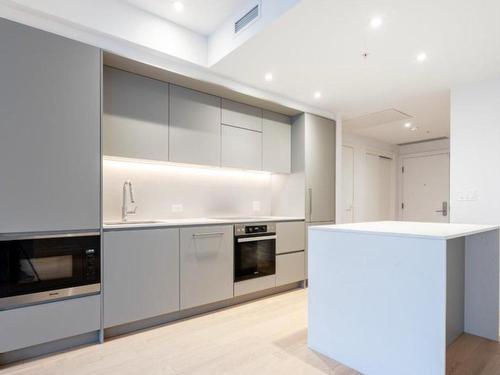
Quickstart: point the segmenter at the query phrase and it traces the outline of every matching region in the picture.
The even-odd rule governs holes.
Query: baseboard
[[[80,346],[98,343],[99,331],[98,331],[88,333],[37,345],[8,352],[0,353],[0,369],[7,367],[15,362],[24,361],[22,360],[32,359],[50,354],[69,350]]]
[[[252,302],[256,300],[303,287],[302,282],[297,282],[257,292],[202,306],[180,311],[126,324],[108,328],[104,330],[104,335],[105,339],[128,334],[139,331],[152,328],[181,320],[190,318],[243,303]]]

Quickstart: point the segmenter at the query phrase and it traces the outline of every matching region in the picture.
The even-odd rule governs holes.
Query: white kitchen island
[[[498,341],[499,329],[499,226],[401,222],[370,222],[364,223],[309,227],[309,312],[308,347],[367,375],[446,374],[446,346],[464,332]]]

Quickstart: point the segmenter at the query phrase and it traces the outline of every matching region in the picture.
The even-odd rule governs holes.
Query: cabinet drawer
[[[42,304],[4,311],[0,311],[0,325],[1,329],[0,340],[0,352],[6,352],[91,332],[100,330],[100,295],[70,299],[56,302]]]
[[[305,249],[305,222],[301,221],[295,222],[280,222],[276,224],[276,231],[277,235],[276,246],[276,253],[279,254],[300,251]]]
[[[226,99],[222,99],[222,123],[224,124],[238,127],[261,132],[262,128],[263,114],[262,109],[245,104]]]
[[[184,228],[180,229],[180,285],[181,289],[180,296],[181,309],[185,309],[227,299],[233,297],[233,226],[203,226],[202,227]]]
[[[305,270],[305,254],[302,250],[301,252],[277,255],[276,258],[276,286],[279,286],[295,282],[304,280]]]
[[[268,276],[262,277],[241,281],[234,284],[234,297],[252,293],[259,291],[268,289],[276,287],[276,275],[270,275]]]

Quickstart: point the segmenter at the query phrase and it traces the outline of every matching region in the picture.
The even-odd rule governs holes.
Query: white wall
[[[194,32],[161,18],[140,10],[122,1],[114,0],[74,0],[70,1],[64,0],[4,0],[4,3],[11,6],[9,14],[9,8],[5,7],[1,10],[6,13],[6,17],[13,16],[12,11],[18,9],[37,13],[69,25],[83,29],[92,30],[106,36],[129,42],[141,47],[146,48],[204,66],[207,64],[207,38]]]
[[[180,166],[164,163],[152,163],[136,161],[105,160],[103,164],[103,208],[105,221],[113,221],[121,219],[122,194],[123,181],[132,180],[138,210],[133,219],[140,220],[224,216],[271,215],[271,174],[229,169]],[[183,213],[172,213],[172,205],[183,204]],[[260,202],[260,210],[254,210],[253,201]]]
[[[392,198],[393,206],[391,210],[393,213],[393,219],[395,219],[397,214],[396,205],[396,190],[397,146],[375,140],[370,138],[357,135],[344,131],[342,135],[342,145],[354,148],[354,222],[361,222],[367,220],[367,212],[366,214],[367,201],[370,197],[370,184],[367,180],[366,163],[365,157],[367,152],[375,153],[392,158],[393,172],[391,179],[391,190],[390,194]]]
[[[500,78],[456,88],[451,91],[451,128],[450,161],[450,206],[451,222],[462,223],[500,224]]]

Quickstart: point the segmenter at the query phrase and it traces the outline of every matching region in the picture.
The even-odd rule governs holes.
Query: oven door
[[[85,294],[90,294],[100,291],[100,237],[95,235],[79,235],[72,236],[41,238],[30,238],[11,240],[0,240],[0,309],[5,309],[33,303]]]
[[[276,234],[267,234],[265,235],[242,236],[235,238],[235,254],[234,258],[235,264],[235,274],[234,281],[236,282],[275,274],[276,268]]]

